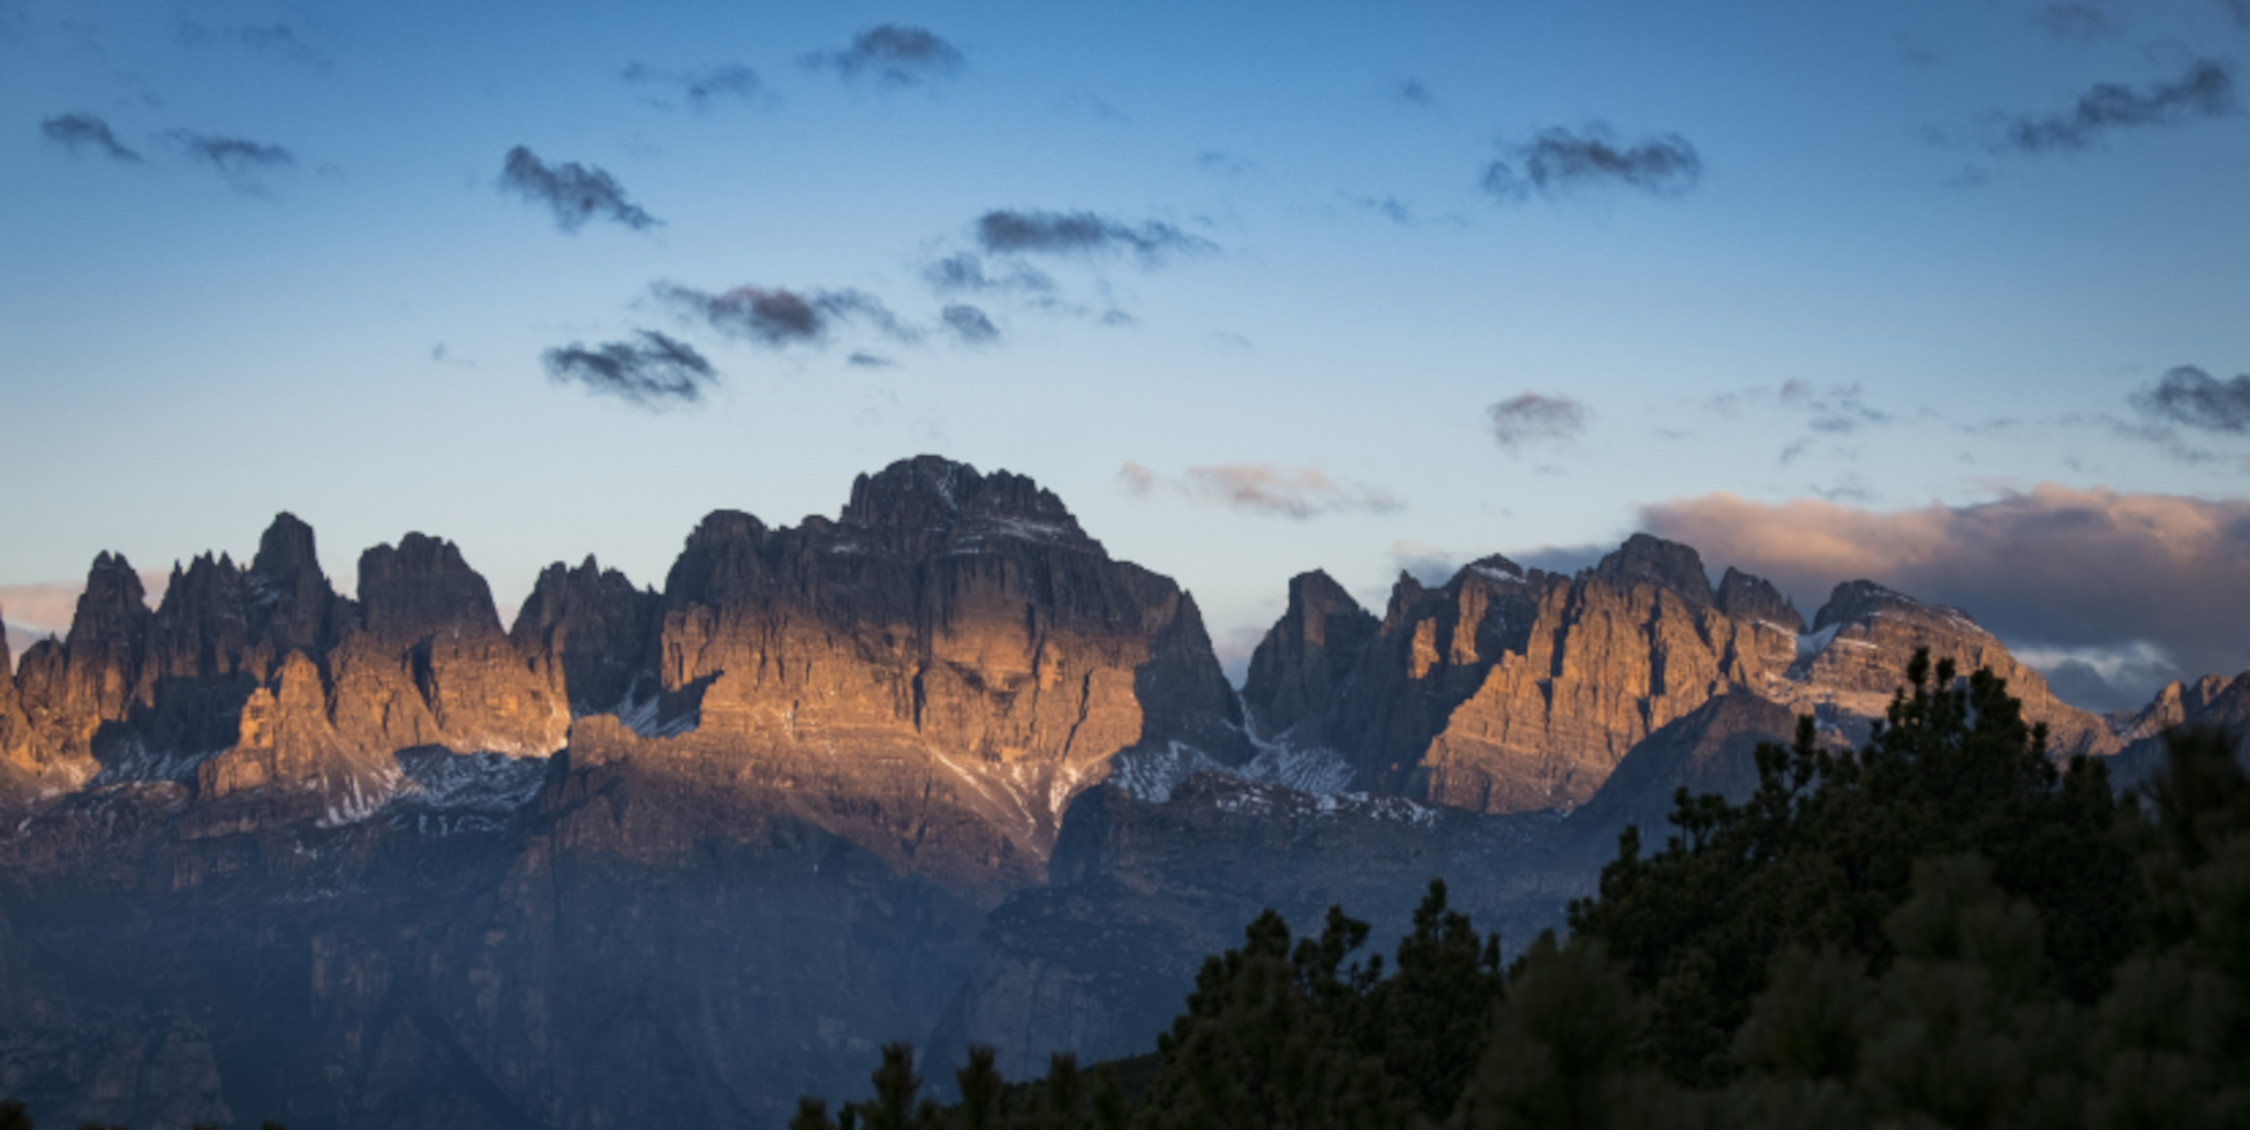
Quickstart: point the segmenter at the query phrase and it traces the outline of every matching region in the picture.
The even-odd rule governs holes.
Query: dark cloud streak
[[[277,144],[264,143],[231,136],[206,134],[185,130],[173,130],[164,136],[188,158],[212,166],[237,190],[256,196],[267,196],[263,181],[263,175],[294,167],[297,156],[289,149]]]
[[[508,151],[498,185],[502,191],[515,193],[550,208],[560,231],[574,233],[593,217],[607,218],[634,230],[644,230],[662,223],[629,199],[616,179],[603,169],[566,161],[550,167],[524,146],[519,145]]]
[[[2179,366],[2168,371],[2154,384],[2133,394],[2130,401],[2138,411],[2155,420],[2199,430],[2240,435],[2250,433],[2250,373],[2223,380],[2193,366]]]
[[[962,68],[965,58],[957,48],[926,28],[907,25],[882,24],[860,31],[846,49],[817,52],[801,57],[800,64],[812,69],[832,70],[848,82],[870,74],[887,87],[904,87],[951,76]]]
[[[559,384],[578,384],[595,393],[614,396],[651,409],[699,402],[706,387],[717,383],[718,373],[696,349],[657,331],[636,331],[637,341],[612,342],[590,349],[578,343],[545,351],[541,357],[551,380]]]
[[[714,294],[666,281],[655,284],[652,291],[660,301],[728,336],[776,348],[824,343],[839,321],[863,322],[894,341],[910,343],[919,339],[921,332],[905,324],[880,300],[859,290],[805,291],[747,285]]]
[[[1648,136],[1630,145],[1613,141],[1609,128],[1598,123],[1580,132],[1560,127],[1545,130],[1532,141],[1514,148],[1511,160],[1496,160],[1487,166],[1481,185],[1489,193],[1504,200],[1521,200],[1535,191],[1549,196],[1605,185],[1620,185],[1663,197],[1684,194],[1698,183],[1703,168],[1700,154],[1685,138],[1669,133]]]
[[[1526,392],[1488,406],[1486,412],[1495,442],[1504,450],[1515,453],[1535,443],[1567,441],[1582,433],[1592,418],[1592,411],[1584,404],[1564,395]]]
[[[741,64],[720,64],[696,69],[666,70],[636,62],[627,66],[620,74],[626,83],[644,86],[660,86],[678,90],[696,112],[705,112],[720,100],[733,100],[756,105],[767,92],[763,82],[753,70]]]
[[[1127,249],[1151,264],[1170,254],[1200,254],[1217,250],[1215,244],[1162,221],[1149,221],[1133,224],[1087,211],[1066,212],[1000,209],[987,212],[974,223],[978,244],[988,252],[1007,254],[1097,254]]]
[[[51,141],[75,153],[90,147],[113,159],[129,163],[143,163],[143,158],[136,152],[117,141],[109,125],[101,118],[89,114],[71,113],[47,119],[41,125],[41,132]]]
[[[982,310],[972,305],[962,304],[954,304],[945,306],[941,313],[941,319],[949,331],[965,344],[982,345],[993,343],[999,339],[1000,331]]]
[[[2027,115],[2003,120],[1998,136],[1987,147],[1996,152],[2035,153],[2084,150],[2114,131],[2178,125],[2195,120],[2230,116],[2237,110],[2233,79],[2226,64],[2209,59],[2197,61],[2176,81],[2154,83],[2139,89],[2113,83],[2099,83],[2089,89],[2068,112],[2046,115]]]
[[[1012,262],[1005,274],[989,274],[982,259],[970,252],[959,252],[927,264],[922,273],[924,281],[938,292],[1051,294],[1057,287],[1052,277],[1026,264]]]

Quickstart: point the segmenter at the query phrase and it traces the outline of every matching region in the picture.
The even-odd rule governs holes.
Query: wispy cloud
[[[1782,446],[1777,460],[1786,466],[1820,449],[1823,443],[1856,433],[1862,429],[1892,422],[1892,415],[1868,403],[1863,388],[1858,383],[1823,385],[1794,377],[1777,386],[1759,386],[1726,391],[1694,402],[1699,409],[1729,419],[1740,419],[1754,413],[1772,419],[1801,421],[1807,432],[1795,436]],[[1829,489],[1843,493],[1829,494],[1816,487],[1815,492],[1827,497],[1850,497],[1863,488],[1852,482]],[[1853,448],[1835,446],[1829,450],[1847,457],[1857,457]]]
[[[1056,289],[1054,278],[1023,262],[1009,262],[1003,272],[990,273],[984,260],[974,253],[963,251],[935,260],[924,267],[922,277],[931,288],[940,292],[1048,294]]]
[[[1431,91],[1422,80],[1412,77],[1407,77],[1397,81],[1393,88],[1393,95],[1400,101],[1412,105],[1426,107],[1434,104],[1435,99]]]
[[[1883,512],[1811,500],[1769,505],[1719,493],[1643,507],[1640,524],[1650,532],[1697,546],[1707,562],[1732,564],[1769,578],[1810,608],[1840,581],[1866,577],[1926,600],[1964,607],[2011,645],[2060,649],[2116,648],[2147,640],[2178,660],[2181,675],[2237,671],[2249,664],[2250,606],[2240,595],[2250,591],[2250,500],[2213,501],[2180,496],[2043,486],[1985,503]],[[2145,682],[2122,690],[2141,696],[2151,689]]]
[[[722,100],[754,105],[771,97],[755,70],[744,65],[731,63],[684,69],[665,69],[634,61],[621,72],[623,81],[637,86],[662,88],[675,91],[697,112],[706,112]]]
[[[846,48],[814,52],[799,59],[808,68],[834,71],[847,82],[869,76],[887,86],[906,87],[952,76],[962,68],[966,59],[955,46],[928,29],[909,25],[881,24],[860,31]]]
[[[1861,385],[1854,384],[1821,387],[1801,379],[1790,379],[1780,386],[1777,397],[1783,405],[1803,412],[1807,417],[1807,424],[1813,431],[1831,435],[1848,434],[1865,426],[1889,422],[1890,415],[1865,404]]]
[[[2113,83],[2099,83],[2087,90],[2069,110],[2050,114],[2013,116],[2001,119],[1986,147],[1995,152],[2036,153],[2083,150],[2115,132],[2178,125],[2194,121],[2229,116],[2236,112],[2235,86],[2229,68],[2219,61],[2207,59],[2192,63],[2179,78],[2135,88]]]
[[[1601,186],[1622,186],[1660,196],[1676,196],[1689,191],[1699,181],[1703,165],[1700,154],[1685,138],[1669,133],[1650,135],[1630,144],[1617,141],[1609,127],[1598,122],[1581,131],[1555,127],[1544,131],[1531,141],[1514,147],[1509,157],[1488,164],[1481,184],[1486,192],[1504,200],[1522,200],[1534,192],[1553,196]]]
[[[164,138],[190,161],[207,165],[217,171],[237,190],[256,196],[266,195],[266,178],[270,174],[284,171],[296,166],[296,153],[282,145],[255,141],[239,137],[176,129],[165,134]]]
[[[325,72],[331,65],[327,56],[310,45],[287,23],[247,25],[233,24],[210,24],[182,20],[176,27],[176,37],[181,44],[191,47],[222,45],[237,46],[269,55]]]
[[[97,116],[81,113],[69,113],[46,119],[41,124],[41,133],[51,141],[75,153],[90,150],[119,161],[130,163],[142,163],[143,159],[137,152],[121,144],[105,121]]]
[[[2152,420],[2204,431],[2233,434],[2250,433],[2250,373],[2223,380],[2193,366],[2179,366],[2168,371],[2153,384],[2132,394],[2131,402],[2138,411]]]
[[[1466,217],[1459,214],[1431,215],[1417,209],[1413,204],[1394,195],[1380,196],[1349,196],[1349,201],[1355,207],[1381,217],[1403,228],[1421,228],[1439,224],[1461,226],[1468,222]]]
[[[599,394],[615,396],[649,409],[696,403],[719,376],[713,366],[693,347],[657,331],[636,331],[634,340],[607,343],[591,348],[578,343],[545,351],[541,358],[551,380],[560,384],[577,384]]]
[[[1240,176],[1256,170],[1256,164],[1228,150],[1211,149],[1199,152],[1194,160],[1195,167],[1204,172],[1228,176]]]
[[[560,231],[574,233],[592,218],[605,218],[635,230],[644,230],[662,223],[628,198],[618,181],[606,170],[573,162],[564,162],[549,166],[525,146],[517,145],[507,153],[498,185],[502,192],[511,192],[549,208]]]
[[[805,290],[747,285],[720,292],[707,292],[664,280],[651,288],[658,300],[728,336],[772,347],[824,344],[838,323],[860,323],[897,342],[918,341],[922,333],[902,321],[878,298],[859,290]]]
[[[952,304],[944,307],[941,313],[941,322],[959,341],[971,345],[986,345],[999,340],[1000,331],[983,310],[968,304]]]
[[[2049,35],[2059,40],[2078,42],[2091,42],[2115,37],[2123,29],[2119,18],[2107,5],[2070,0],[2072,2],[2054,2],[2043,5],[2036,16],[2040,25]]]
[[[1001,209],[986,212],[974,222],[975,239],[986,252],[1009,254],[1093,255],[1125,250],[1152,264],[1174,254],[1199,254],[1217,250],[1214,243],[1162,221],[1129,222],[1087,211],[1066,212]]]
[[[1525,392],[1488,406],[1486,413],[1494,440],[1502,449],[1514,454],[1536,444],[1568,441],[1583,432],[1593,417],[1591,409],[1581,402],[1564,395],[1533,392]]]
[[[1162,475],[1137,462],[1126,462],[1119,472],[1119,481],[1129,493],[1141,498],[1160,493],[1174,494],[1202,504],[1222,506],[1247,514],[1304,520],[1324,515],[1348,513],[1389,513],[1404,509],[1404,503],[1386,490],[1364,484],[1339,482],[1317,467],[1288,468],[1267,464],[1212,465],[1191,467],[1181,476]]]

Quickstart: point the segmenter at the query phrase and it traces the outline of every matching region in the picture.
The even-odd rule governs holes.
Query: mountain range
[[[1378,614],[1319,571],[1296,576],[1238,691],[1224,677],[1193,598],[1170,579],[1108,555],[1055,496],[1028,479],[925,455],[858,478],[839,516],[780,528],[733,510],[706,516],[656,589],[587,561],[548,567],[510,625],[454,543],[416,533],[363,552],[349,598],[321,571],[310,526],[281,514],[247,565],[208,554],[176,568],[156,608],[122,556],[96,557],[67,637],[31,645],[0,693],[0,1094],[29,1100],[35,1118],[151,1127],[272,1118],[296,1127],[572,1127],[782,1123],[800,1093],[854,1093],[883,1041],[910,1039],[944,1062],[986,1042],[1020,1075],[1061,1049],[1095,1059],[1145,1050],[1180,1006],[1197,966],[1265,905],[1303,923],[1333,902],[1390,930],[1438,875],[1479,922],[1520,947],[1583,893],[1629,823],[1658,839],[1675,790],[1744,794],[1759,741],[1788,740],[1804,715],[1839,749],[1865,739],[1917,648],[2001,675],[2059,757],[2105,758],[2122,786],[2151,772],[2165,727],[2199,721],[2250,732],[2250,674],[2169,686],[2142,710],[2099,716],[2060,701],[1967,613],[1847,578],[1809,621],[1768,582],[1729,567],[1716,583],[1694,548],[1640,534],[1573,576],[1485,557],[1433,588],[1402,574]]]

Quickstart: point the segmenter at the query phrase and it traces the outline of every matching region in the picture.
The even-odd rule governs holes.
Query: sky
[[[699,517],[729,507],[781,524],[840,510],[854,475],[924,452],[1029,475],[1056,492],[1111,553],[1173,576],[1195,594],[1223,658],[1238,670],[1299,571],[1323,567],[1377,610],[1401,569],[1429,579],[1493,551],[1552,568],[1580,567],[1640,528],[1691,542],[1709,565],[1769,574],[1810,614],[1836,582],[1863,576],[1971,611],[2086,706],[2126,706],[2168,679],[2250,667],[2250,0],[1902,0],[1881,4],[1623,2],[961,3],[156,3],[0,0],[0,602],[14,642],[66,626],[73,587],[102,549],[154,572],[210,549],[247,559],[278,510],[312,523],[329,576],[348,593],[360,550],[416,530],[454,539],[511,607],[546,563],[589,555],[655,585]]]

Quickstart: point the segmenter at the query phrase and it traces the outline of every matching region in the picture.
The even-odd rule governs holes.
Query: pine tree
[[[1365,938],[1367,927],[1332,910],[1324,933],[1291,949],[1289,927],[1270,909],[1248,927],[1245,947],[1206,960],[1184,1014],[1159,1041],[1161,1064],[1148,1104],[1134,1124],[1154,1130],[1218,1128],[1385,1128],[1406,1126],[1412,1103],[1398,1093],[1379,1058],[1361,1054],[1342,1037],[1327,1009],[1352,991],[1338,972],[1342,959]]]
[[[1660,853],[1643,858],[1635,831],[1621,838],[1620,858],[1603,870],[1599,898],[1572,904],[1573,933],[1603,940],[1656,1006],[1645,1049],[1680,1082],[1709,1087],[1726,1081],[1738,1068],[1728,1051],[1776,955],[1791,944],[1867,955],[1878,972],[1895,954],[1882,922],[1909,894],[1913,862],[1924,856],[1975,852],[1990,861],[1999,887],[2035,906],[2046,924],[2040,979],[2073,1000],[2090,1003],[2105,989],[2109,972],[2134,946],[2143,892],[2131,852],[2114,832],[2130,809],[2113,794],[2101,765],[2078,759],[2061,772],[2047,755],[2044,729],[2027,726],[2003,682],[1982,670],[1957,683],[1951,662],[1932,665],[1923,651],[1869,742],[1858,751],[1834,756],[1819,747],[1811,719],[1803,719],[1792,747],[1765,745],[1758,750],[1759,786],[1739,807],[1714,796],[1679,798],[1673,819],[1678,831]]]

